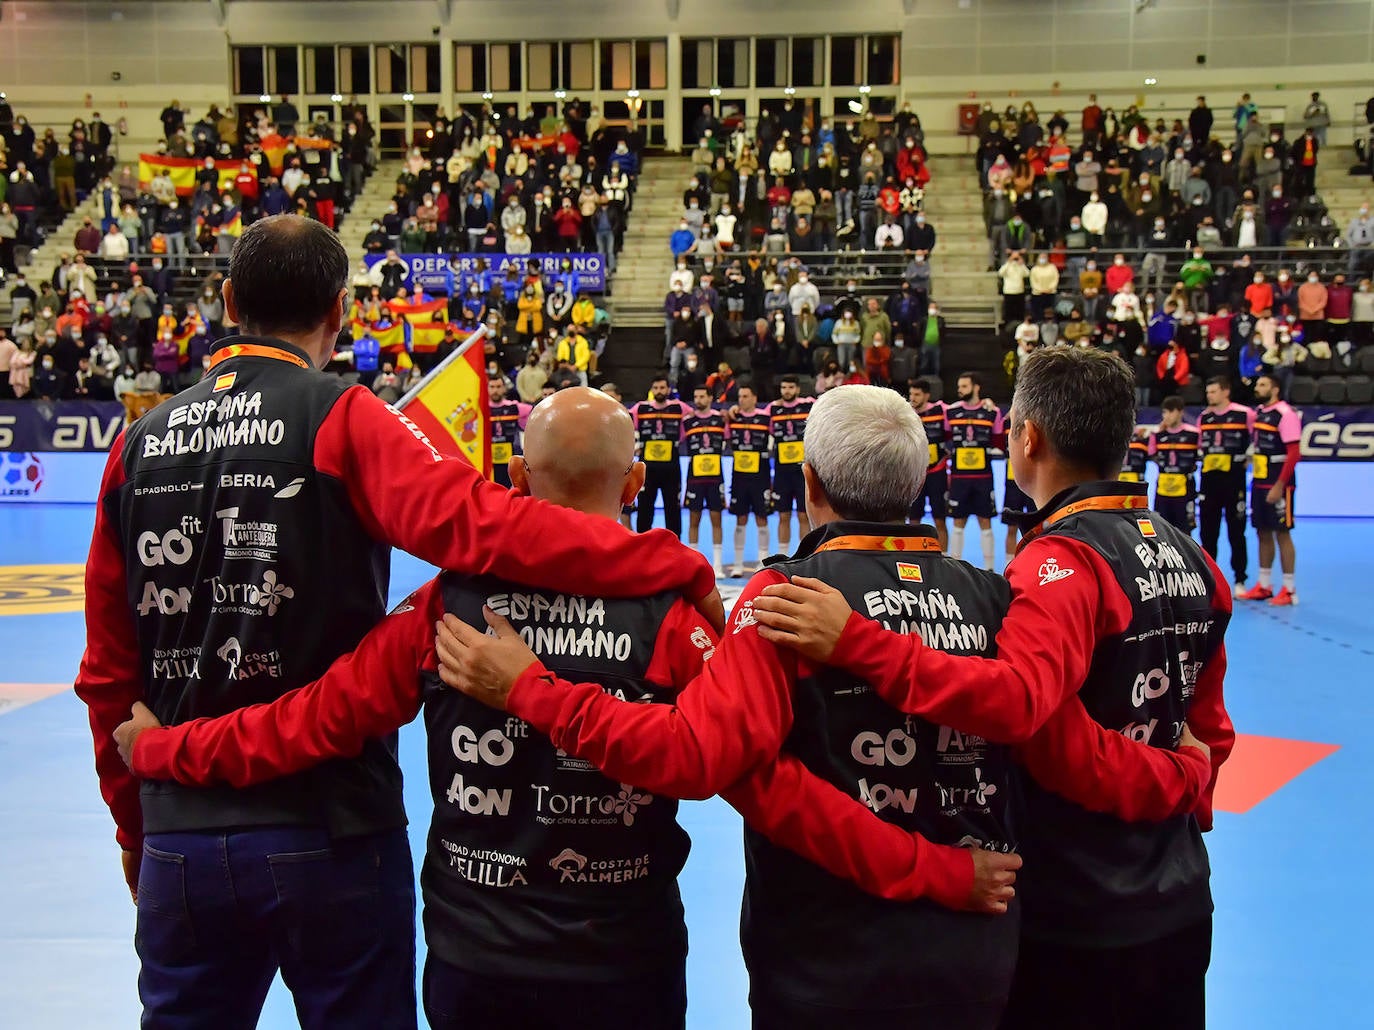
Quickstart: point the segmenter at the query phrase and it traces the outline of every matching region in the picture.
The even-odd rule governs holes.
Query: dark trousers
[[[1005,1005],[1005,998],[992,998],[977,1001],[961,1000],[942,1002],[934,1001],[928,1006],[890,1010],[872,1009],[853,1010],[809,1005],[786,999],[764,998],[751,994],[751,1030],[839,1030],[843,1028],[862,1028],[866,1030],[996,1030]]]
[[[496,977],[465,971],[436,958],[431,951],[425,965],[423,989],[425,1011],[431,1030],[680,1030],[685,1026],[686,984],[684,967],[660,976],[640,976],[626,981],[562,980],[536,980]]]
[[[1161,939],[1130,947],[1094,948],[1037,941],[1023,937],[1011,997],[1001,1025],[1002,1030],[1144,1030],[1202,1030],[1205,1026],[1205,977],[1210,961],[1212,922],[1210,917]]]
[[[323,830],[303,827],[274,827],[231,833],[150,834],[145,840],[138,891],[136,949],[141,962],[139,984],[144,1030],[248,1030],[256,1026],[265,996],[278,969],[292,994],[302,1030],[415,1028],[415,879],[405,830],[334,841]]]
[[[1231,554],[1231,563],[1235,583],[1245,583],[1248,572],[1248,555],[1246,533],[1247,503],[1245,473],[1242,467],[1228,472],[1206,472],[1202,474],[1198,513],[1201,543],[1205,551],[1215,559],[1217,554],[1221,523],[1224,515]]]
[[[646,462],[646,475],[644,485],[637,499],[637,532],[647,532],[653,524],[656,497],[662,494],[665,527],[680,538],[682,525],[681,516],[681,470],[678,460],[667,462]]]

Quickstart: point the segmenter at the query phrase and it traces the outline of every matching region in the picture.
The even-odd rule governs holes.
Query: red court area
[[[1247,812],[1295,779],[1303,772],[1339,749],[1339,745],[1325,744],[1238,733],[1234,750],[1219,775],[1214,804],[1217,810],[1240,814]]]

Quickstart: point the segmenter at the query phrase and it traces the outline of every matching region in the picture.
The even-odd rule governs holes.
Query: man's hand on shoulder
[[[484,618],[496,635],[488,635],[448,613],[436,625],[436,648],[439,659],[439,676],[446,685],[496,709],[504,710],[515,681],[538,659],[509,621],[484,607]]]
[[[841,591],[819,580],[805,577],[793,577],[789,582],[770,585],[752,601],[760,637],[771,643],[793,649],[806,658],[821,664],[827,663],[833,654],[853,610]]]

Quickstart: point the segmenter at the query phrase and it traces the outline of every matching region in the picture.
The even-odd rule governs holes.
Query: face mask
[[[1193,259],[1201,259],[1203,256],[1203,252],[1199,251],[1195,251],[1193,254]]]
[[[1252,279],[1254,283],[1259,284],[1263,282],[1263,278],[1260,276],[1256,276]]]
[[[1114,264],[1118,266],[1124,265],[1124,258],[1118,257],[1114,259]]]
[[[1310,283],[1315,284],[1319,282],[1319,276],[1313,275],[1309,276],[1307,281]]]

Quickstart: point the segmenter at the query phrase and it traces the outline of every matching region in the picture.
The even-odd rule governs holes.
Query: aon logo
[[[473,815],[487,815],[508,816],[510,809],[511,789],[507,788],[502,790],[486,789],[466,784],[461,774],[455,774],[446,795],[448,801],[459,808],[462,812]]]

